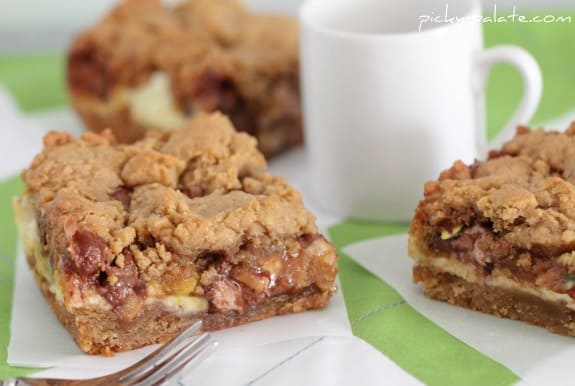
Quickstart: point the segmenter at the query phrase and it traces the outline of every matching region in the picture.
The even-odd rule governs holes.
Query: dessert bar
[[[575,336],[575,123],[565,132],[532,131],[523,127],[518,129],[515,137],[504,145],[502,149],[490,153],[487,160],[468,165],[457,161],[436,180],[425,184],[424,198],[416,209],[409,236],[409,253],[415,260],[413,278],[416,283],[421,283],[428,297],[445,301],[455,305],[537,325],[559,334]]]
[[[316,229],[314,216],[304,208],[299,194],[283,179],[265,173],[265,161],[249,134],[235,132],[229,120],[219,113],[198,115],[179,131],[151,132],[135,144],[117,144],[111,132],[87,133],[79,140],[66,133],[50,132],[44,139],[45,147],[23,174],[25,193],[14,201],[16,218],[28,261],[42,292],[57,316],[84,352],[109,354],[167,340],[195,320],[203,320],[204,330],[217,330],[278,315],[325,307],[335,290],[334,281],[337,272],[335,248]]]
[[[302,142],[302,126],[299,85],[298,25],[295,19],[285,16],[261,14],[248,11],[238,0],[195,0],[172,2],[157,0],[125,0],[95,25],[77,36],[70,49],[67,68],[68,87],[72,104],[88,127],[96,132],[111,128],[119,142],[131,142],[142,137],[147,129],[177,129],[183,127],[196,113],[220,111],[229,116],[237,130],[250,133],[257,138],[260,150],[268,157]]]

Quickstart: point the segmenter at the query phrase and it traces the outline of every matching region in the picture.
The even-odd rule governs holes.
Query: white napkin
[[[406,301],[419,312],[457,338],[486,355],[506,366],[522,378],[524,383],[543,384],[541,380],[561,379],[563,384],[568,381],[573,383],[572,364],[575,357],[575,338],[560,336],[521,322],[503,319],[457,307],[425,297],[421,288],[411,282],[413,261],[407,256],[407,235],[396,236],[376,239],[354,244],[343,249],[346,254],[397,290]]]
[[[372,385],[401,386],[422,385],[419,381],[399,368],[391,361],[359,338],[325,337],[301,338],[300,339],[257,347],[227,350],[218,350],[181,382],[182,385],[193,385],[228,386],[233,385],[284,386],[302,385],[327,386]],[[89,376],[104,375],[105,371],[97,372],[92,369],[69,369],[53,368],[36,375],[55,378],[64,377],[83,379]]]

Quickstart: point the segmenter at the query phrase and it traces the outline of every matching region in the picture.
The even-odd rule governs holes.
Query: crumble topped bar
[[[538,325],[560,334],[575,336],[575,157],[575,123],[565,133],[532,130],[522,127],[518,129],[515,138],[505,144],[501,150],[491,152],[486,161],[477,161],[468,167],[459,161],[442,173],[438,181],[428,182],[425,186],[425,196],[417,208],[410,228],[409,253],[415,259],[414,282],[421,282],[428,296],[469,308]]]
[[[191,116],[199,112],[220,111],[229,116],[237,129],[254,135],[258,140],[260,149],[269,156],[302,142],[301,115],[299,85],[298,24],[293,18],[248,12],[238,0],[188,0],[169,7],[160,0],[125,0],[97,24],[77,37],[70,50],[68,64],[68,82],[72,103],[91,130],[99,131],[112,126],[115,136],[122,142],[130,142],[142,137],[146,129],[175,129],[185,126]]]
[[[90,353],[121,351],[165,340],[193,321],[202,319],[206,330],[219,329],[276,315],[326,306],[334,290],[337,257],[333,246],[317,233],[313,215],[304,208],[299,194],[282,179],[263,172],[266,162],[249,135],[235,132],[229,120],[220,114],[200,114],[179,131],[151,132],[142,140],[130,145],[117,145],[109,130],[100,134],[88,133],[78,140],[68,134],[52,132],[44,138],[45,148],[22,175],[27,190],[14,204],[28,260],[47,299],[83,350]]]

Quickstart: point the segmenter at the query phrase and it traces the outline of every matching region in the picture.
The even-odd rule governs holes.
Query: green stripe
[[[395,290],[341,253],[341,249],[350,244],[375,237],[385,236],[407,231],[407,227],[399,225],[382,225],[347,221],[329,229],[331,238],[340,250],[340,273],[342,288],[350,321],[355,335],[367,341],[398,364],[402,368],[428,385],[455,386],[511,385],[520,379],[507,368],[457,339],[427,319],[407,304]]]
[[[10,367],[6,365],[7,353],[7,347],[9,342],[10,330],[9,326],[10,322],[13,289],[14,259],[16,252],[16,227],[14,224],[11,201],[13,197],[19,195],[23,188],[21,180],[17,177],[0,183],[0,271],[0,379],[16,376],[29,374],[35,370],[20,368]]]
[[[49,53],[47,54],[38,54],[22,56],[6,56],[0,57],[0,84],[6,87],[11,92],[18,102],[23,110],[28,111],[58,107],[64,106],[67,102],[67,94],[65,88],[64,73],[64,55],[55,53]]]
[[[23,184],[19,177],[14,177],[6,181],[0,183],[0,255],[12,258],[15,256],[16,250],[16,239],[17,235],[16,228],[14,224],[11,199],[18,195],[23,189]]]

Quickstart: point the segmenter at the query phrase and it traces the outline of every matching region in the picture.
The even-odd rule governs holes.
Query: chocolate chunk
[[[210,302],[210,306],[213,310],[226,312],[227,311],[236,311],[240,312],[243,310],[244,304],[241,287],[234,281],[224,278],[211,284],[206,294],[206,296]]]
[[[75,264],[76,271],[82,275],[86,276],[90,276],[100,271],[100,270],[105,264],[105,257],[107,246],[106,241],[102,238],[89,231],[83,230],[77,230],[72,237],[73,246],[72,247],[72,259]]]
[[[299,240],[300,244],[304,249],[308,247],[310,245],[316,240],[320,238],[322,238],[322,236],[318,234],[305,234],[301,236],[300,235]]]
[[[46,220],[41,216],[37,216],[37,221],[39,237],[40,239],[41,245],[44,249],[47,245],[47,227]]]
[[[490,150],[488,154],[488,159],[490,160],[503,157],[508,155],[508,153],[503,149],[499,150]],[[477,160],[476,163],[479,163]]]
[[[94,46],[90,43],[86,44],[81,42],[76,44],[68,60],[68,68],[71,69],[67,74],[69,87],[77,92],[95,96],[102,100],[107,100],[112,81],[104,65],[98,55],[94,53]]]
[[[130,189],[126,187],[120,187],[109,196],[113,199],[120,201],[123,205],[126,210],[128,210],[130,206],[131,202],[131,193],[132,195],[131,189]]]
[[[495,267],[493,262],[489,262],[485,264],[484,268],[487,274],[491,274],[494,268]]]
[[[209,111],[219,110],[222,111],[228,111],[233,110],[237,102],[238,95],[234,85],[226,75],[213,72],[205,72],[197,78],[192,93],[196,102]]]
[[[122,305],[127,302],[129,297],[144,294],[146,287],[146,283],[139,278],[138,270],[134,261],[132,252],[127,248],[122,251],[123,258],[123,268],[111,265],[105,270],[106,280],[100,283],[102,285],[98,288],[98,292],[111,304],[116,307]]]
[[[106,272],[101,271],[98,276],[98,284],[101,286],[105,286],[107,282],[107,276]]]
[[[192,198],[200,197],[204,195],[204,189],[199,185],[186,185],[181,188],[181,191],[189,197]]]

